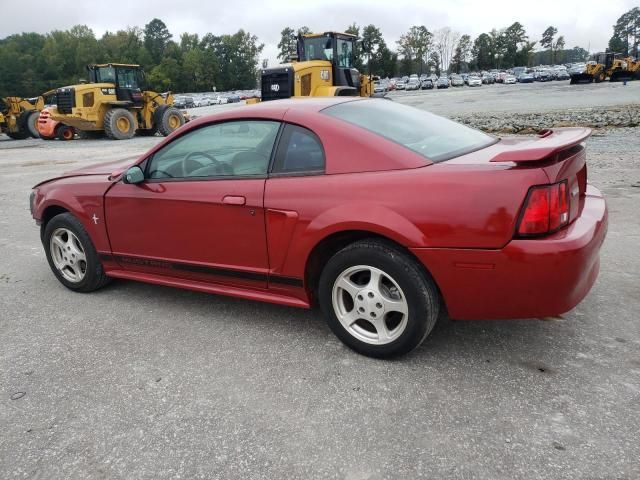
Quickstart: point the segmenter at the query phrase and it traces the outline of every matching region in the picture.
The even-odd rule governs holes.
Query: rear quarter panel
[[[296,212],[296,223],[285,231],[290,238],[276,239],[280,244],[289,246],[286,255],[280,255],[279,264],[282,274],[303,277],[307,257],[314,246],[331,234],[349,230],[363,230],[387,237],[406,247],[499,249],[511,240],[521,206],[530,185],[548,181],[541,169],[526,169],[492,165],[449,164],[445,162],[416,169],[301,177],[269,178],[266,183],[265,208]]]

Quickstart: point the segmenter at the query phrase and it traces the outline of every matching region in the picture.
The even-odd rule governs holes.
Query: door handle
[[[242,206],[246,204],[246,198],[243,196],[238,196],[228,195],[223,197],[223,203],[225,204]]]

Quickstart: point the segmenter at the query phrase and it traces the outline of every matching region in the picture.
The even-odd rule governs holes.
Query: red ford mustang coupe
[[[31,195],[31,213],[39,225],[49,265],[60,282],[74,291],[87,292],[100,288],[112,278],[129,279],[306,308],[319,303],[333,332],[348,346],[366,355],[385,357],[406,353],[420,344],[431,331],[442,308],[454,319],[496,319],[553,316],[570,310],[584,298],[595,281],[599,267],[599,251],[607,229],[607,208],[602,194],[587,183],[585,142],[591,131],[579,128],[544,130],[534,137],[499,139],[420,110],[382,99],[323,98],[276,101],[228,111],[188,123],[137,160],[90,166],[38,184]]]

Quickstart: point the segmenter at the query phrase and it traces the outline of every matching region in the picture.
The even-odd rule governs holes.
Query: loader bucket
[[[611,74],[610,78],[610,82],[614,82],[629,81],[633,80],[634,76],[632,72],[623,70],[616,70]]]
[[[580,73],[578,74],[573,74],[571,75],[570,84],[579,84],[592,83],[594,80],[594,76],[586,73]]]

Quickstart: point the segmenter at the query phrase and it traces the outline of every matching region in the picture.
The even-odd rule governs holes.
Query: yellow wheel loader
[[[608,78],[610,82],[629,81],[634,79],[635,73],[632,69],[637,68],[631,58],[621,59],[614,52],[596,53],[592,58],[592,60],[587,63],[585,71],[581,73],[572,74],[570,84],[593,83],[591,82],[599,83],[604,81]]]
[[[297,55],[288,63],[271,68],[263,69],[261,73],[261,97],[263,101],[295,97],[324,96],[364,96],[368,97],[373,95],[373,81],[370,76],[361,74],[354,66],[354,53],[357,46],[357,37],[347,33],[328,32],[320,34],[299,35],[297,42]]]
[[[42,97],[38,97],[30,99],[25,99],[18,97],[5,97],[0,99],[0,133],[4,133],[12,139],[25,139],[29,137],[38,138],[39,136],[37,125],[39,113],[44,107],[44,101]]]
[[[640,80],[640,59],[634,60],[634,58],[632,57],[628,57],[624,59],[627,63],[627,68],[633,78],[633,79],[637,79]]]
[[[173,97],[170,93],[162,94],[151,91],[142,91],[141,86],[144,79],[144,73],[139,65],[115,64],[88,65],[89,82],[56,89],[56,105],[49,108],[50,118],[75,128],[84,137],[105,134],[110,138],[119,140],[132,138],[137,133],[141,135],[153,135],[158,132],[165,136],[171,133],[185,123],[185,119],[181,111],[173,106]]]

